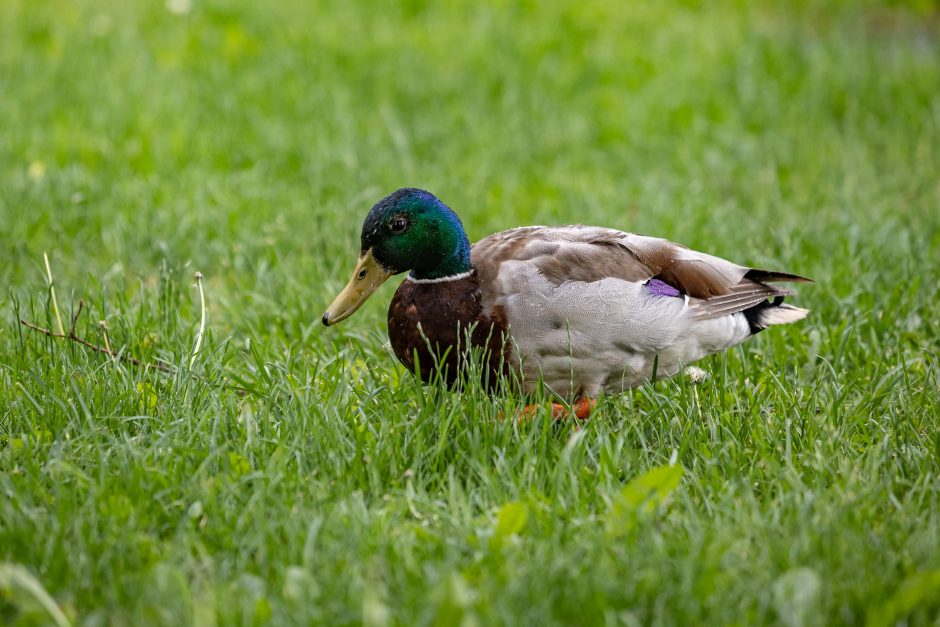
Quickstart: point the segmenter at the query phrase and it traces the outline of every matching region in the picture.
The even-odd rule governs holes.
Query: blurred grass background
[[[940,246],[940,16],[933,2],[663,2],[328,2],[3,0],[0,14],[0,283],[9,285],[0,332],[0,560],[26,566],[77,624],[352,623],[745,623],[821,624],[935,620],[940,548],[937,320]],[[521,224],[589,223],[659,236],[738,261],[813,276],[797,300],[814,311],[807,323],[766,333],[745,347],[704,364],[714,374],[703,386],[668,381],[612,400],[582,432],[541,422],[519,430],[495,418],[514,407],[472,391],[458,396],[416,386],[382,347],[389,286],[341,328],[323,330],[318,317],[353,267],[362,217],[375,200],[401,186],[426,187],[458,211],[472,239]],[[65,323],[80,297],[89,303],[77,330],[100,343],[97,320],[108,320],[112,342],[136,356],[186,366],[200,312],[190,277],[205,274],[210,334],[194,380],[118,365],[22,329],[19,316],[54,328],[42,255],[49,254]],[[625,482],[669,460],[675,450],[686,473],[672,502],[622,535],[609,530]],[[8,585],[0,621],[42,623],[45,615]],[[505,543],[488,543],[506,503],[524,503],[527,523]],[[225,381],[251,389],[247,397],[223,386]]]

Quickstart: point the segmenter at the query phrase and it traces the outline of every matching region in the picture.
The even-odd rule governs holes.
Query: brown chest
[[[402,364],[426,382],[433,381],[438,375],[447,385],[452,385],[473,359],[481,360],[483,378],[491,388],[496,385],[503,371],[506,356],[504,352],[505,324],[484,314],[476,273],[452,281],[422,282],[406,279],[399,287],[390,305],[388,315],[388,332],[393,350]]]

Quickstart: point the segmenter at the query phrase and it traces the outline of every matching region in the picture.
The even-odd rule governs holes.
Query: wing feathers
[[[694,317],[701,319],[710,319],[733,314],[750,308],[768,300],[768,294],[747,294],[727,299],[718,299],[706,301],[701,301],[690,306],[693,311]]]
[[[802,282],[813,283],[812,279],[793,274],[781,272],[761,270],[762,269],[749,269],[744,278],[763,283],[772,282]]]
[[[556,286],[571,282],[596,282],[610,277],[632,282],[643,282],[656,278],[690,296],[690,308],[698,319],[708,319],[729,315],[755,306],[769,299],[790,295],[792,291],[767,285],[771,282],[810,282],[807,278],[788,273],[747,268],[721,258],[691,250],[663,239],[637,235],[599,227],[569,226],[565,227],[525,227],[494,234],[475,244],[472,251],[472,260],[480,275],[480,283],[484,290],[484,302],[493,303],[503,295],[495,284],[501,264],[508,261],[520,261],[534,265],[538,272]]]

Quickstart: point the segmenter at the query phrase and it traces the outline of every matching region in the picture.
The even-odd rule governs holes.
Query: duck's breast
[[[505,326],[496,316],[483,315],[479,287],[475,272],[436,280],[416,280],[409,277],[402,282],[391,302],[388,313],[388,333],[392,347],[399,361],[426,382],[430,381],[439,373],[447,385],[453,384],[465,362],[468,349],[484,349],[488,371],[484,373],[488,384],[496,386],[502,367]]]

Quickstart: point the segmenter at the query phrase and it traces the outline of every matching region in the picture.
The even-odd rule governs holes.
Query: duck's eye
[[[408,222],[406,218],[402,217],[396,217],[391,220],[389,227],[393,233],[401,233],[405,231],[408,227]]]

